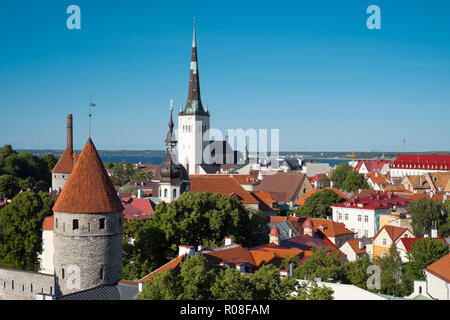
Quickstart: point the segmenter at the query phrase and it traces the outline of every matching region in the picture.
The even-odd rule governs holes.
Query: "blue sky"
[[[192,20],[196,16],[200,82],[203,103],[209,105],[212,126],[224,130],[228,128],[280,128],[280,149],[314,151],[400,151],[403,137],[407,140],[406,151],[450,150],[450,34],[450,1],[355,0],[337,1],[152,1],[48,0],[44,1],[6,1],[0,7],[0,145],[11,144],[15,148],[65,148],[66,114],[74,114],[74,148],[81,148],[88,137],[88,105],[91,92],[97,105],[94,111],[92,138],[99,149],[162,149],[168,122],[168,101],[172,96],[177,110],[186,103],[192,35]],[[71,3],[81,7],[81,30],[68,30],[66,9]],[[381,7],[381,30],[368,30],[366,9],[371,3]]]

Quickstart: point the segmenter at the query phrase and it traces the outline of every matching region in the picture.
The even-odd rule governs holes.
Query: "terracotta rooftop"
[[[393,162],[389,160],[382,160],[378,159],[376,160],[362,160],[358,161],[357,165],[355,166],[354,171],[359,172],[363,164],[366,168],[368,172],[380,172],[384,166],[384,165],[389,164],[387,165],[392,165]]]
[[[450,283],[450,253],[448,253],[448,254],[436,261],[432,264],[428,266],[425,270],[440,278],[448,283]]]
[[[305,227],[308,222],[312,223],[313,228],[316,229],[322,226],[322,232],[325,236],[330,237],[337,237],[345,235],[351,235],[355,233],[346,228],[344,223],[338,223],[331,220],[325,219],[317,219],[309,218],[303,223],[303,227]]]
[[[52,215],[53,216],[48,216],[45,218],[43,223],[42,230],[46,230],[50,231],[54,230],[54,216]]]
[[[149,274],[138,280],[137,282],[142,282],[147,281],[156,273],[158,273],[168,269],[171,270],[175,270],[179,268],[182,261],[184,261],[184,260],[187,255],[187,254],[179,256],[178,257],[170,261],[164,265],[159,268],[155,270]]]
[[[378,192],[362,198],[356,196],[344,202],[332,205],[331,207],[356,208],[367,210],[385,210],[392,209],[394,206],[399,207],[403,207],[407,206],[410,199],[398,196],[392,193],[382,193]]]
[[[401,227],[394,226],[388,225],[384,225],[372,238],[372,239],[376,239],[378,236],[382,231],[382,230],[386,230],[386,231],[388,235],[394,243],[404,232],[405,232],[409,230],[409,229]]]
[[[361,254],[366,253],[366,246],[364,243],[363,249],[360,249],[359,246],[359,242],[362,240],[360,239],[349,239],[351,240],[347,240],[347,242],[356,254]]]
[[[205,192],[218,193],[228,197],[233,196],[237,196],[243,203],[248,204],[258,204],[259,202],[246,190],[234,179],[227,175],[190,175],[190,192],[193,193]]]
[[[250,193],[259,203],[259,209],[263,211],[275,211],[280,210],[277,208],[273,208],[273,203],[277,202],[274,200],[269,192],[254,191],[250,191]]]
[[[52,173],[71,173],[74,166],[74,163],[75,159],[70,153],[69,149],[67,147],[52,170]],[[73,154],[76,155],[76,153]]]
[[[120,212],[124,209],[99,156],[97,151],[90,138],[89,138],[80,155],[70,176],[60,194],[53,208],[53,211],[71,213],[95,213]]]

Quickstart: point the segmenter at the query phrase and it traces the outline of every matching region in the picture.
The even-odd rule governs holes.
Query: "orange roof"
[[[138,280],[137,282],[142,282],[147,281],[156,273],[162,272],[165,270],[170,269],[168,270],[173,270],[178,267],[179,267],[180,263],[183,261],[187,254],[185,254],[180,256],[170,261],[161,267],[155,270],[149,274]]]
[[[425,193],[417,193],[410,196],[410,200],[413,201],[420,200],[418,199],[425,198],[430,198],[430,195]],[[442,194],[434,194],[431,199],[435,201],[443,201],[444,197],[445,196],[441,193]]]
[[[365,243],[363,249],[360,249],[359,246],[360,239],[351,239],[346,241],[348,242],[348,243],[353,250],[356,254],[361,254],[366,253],[366,247]]]
[[[305,217],[301,216],[297,217],[291,216],[288,217],[284,216],[271,216],[273,215],[269,216],[269,223],[273,223],[289,221],[298,221],[301,219],[305,219]]]
[[[272,252],[265,251],[259,250],[250,250],[250,255],[251,255],[256,266],[260,266],[262,264],[266,264],[268,263],[276,257],[274,253]]]
[[[44,220],[42,228],[44,230],[54,230],[54,217],[53,215],[51,216],[47,216]]]
[[[448,283],[450,283],[450,253],[449,253],[433,263],[426,268],[424,269],[427,271],[440,278]]]
[[[394,226],[388,225],[384,225],[373,237],[372,239],[376,239],[383,229],[385,229],[392,241],[394,242],[405,232],[410,229]]]
[[[190,192],[193,193],[205,192],[218,193],[228,197],[235,195],[245,204],[257,204],[259,203],[247,190],[243,189],[241,185],[234,179],[227,175],[190,175]]]
[[[234,174],[229,175],[239,183],[239,184],[244,185],[255,185],[260,183],[260,180],[259,180],[255,178],[251,175],[250,174],[246,175],[242,174],[240,175]]]
[[[72,170],[74,165],[74,158],[70,153],[69,149],[67,147],[52,170],[52,173],[71,173]]]
[[[280,210],[277,208],[273,208],[273,203],[277,202],[272,198],[270,192],[255,191],[251,191],[250,194],[258,201],[260,206],[259,205],[260,210],[265,211],[273,211]]]
[[[303,223],[305,227],[305,225],[308,221],[312,222],[314,230],[322,226],[322,233],[327,237],[338,237],[344,235],[354,234],[355,233],[346,228],[344,223],[340,223],[332,221],[333,220],[323,219],[319,219],[309,218]]]
[[[124,209],[99,156],[97,151],[90,138],[89,138],[78,159],[73,170],[59,196],[53,208],[53,211],[71,213],[96,213],[119,212]]]
[[[313,194],[319,191],[321,191],[326,189],[330,189],[336,193],[336,194],[345,199],[348,200],[348,196],[347,196],[342,192],[339,189],[335,188],[331,189],[330,187],[325,187],[327,188],[317,189],[313,188],[313,189],[303,196],[297,203],[298,205],[302,206],[304,205],[307,198]]]

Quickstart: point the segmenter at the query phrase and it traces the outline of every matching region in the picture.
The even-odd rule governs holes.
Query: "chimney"
[[[143,190],[142,189],[138,189],[138,196],[136,197],[140,198],[143,198]]]
[[[181,256],[187,254],[190,256],[194,255],[194,253],[195,251],[193,246],[181,245],[179,245],[179,252],[178,256]]]
[[[269,236],[269,243],[273,243],[278,246],[280,245],[280,238],[279,229],[275,226],[273,226],[270,231]]]
[[[314,187],[315,189],[319,189],[318,183],[317,179],[315,182],[314,180]]]
[[[73,155],[73,129],[72,114],[68,114],[67,117],[67,148],[68,148],[71,155]]]
[[[225,246],[228,246],[232,244],[233,242],[231,237],[225,237]]]

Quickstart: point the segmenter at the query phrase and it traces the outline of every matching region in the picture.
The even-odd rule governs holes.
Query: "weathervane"
[[[96,104],[92,103],[92,96],[90,93],[90,97],[89,114],[89,139],[91,136],[91,125],[92,111],[92,107],[96,106]]]

